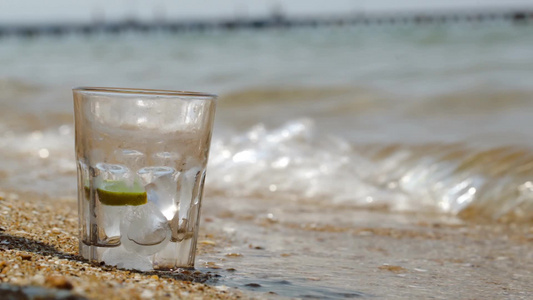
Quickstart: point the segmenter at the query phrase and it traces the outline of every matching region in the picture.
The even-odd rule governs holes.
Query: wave
[[[412,108],[409,112],[409,116],[414,116],[429,115],[433,116],[454,115],[478,115],[497,114],[506,111],[517,109],[532,109],[532,98],[533,92],[524,90],[491,90],[487,88],[480,87],[480,88],[466,91],[449,93],[433,97],[427,101],[422,101]]]
[[[394,121],[416,128],[432,125],[449,132],[458,133],[454,128],[460,123],[465,130],[457,135],[465,141],[468,133],[472,135],[489,134],[493,132],[505,130],[510,131],[515,135],[528,135],[529,131],[523,122],[529,119],[533,110],[533,90],[501,89],[490,88],[482,86],[460,91],[450,91],[436,95],[424,95],[410,96],[398,94],[390,94],[383,90],[353,86],[300,86],[296,87],[258,88],[244,89],[221,95],[217,115],[228,124],[240,124],[240,129],[249,128],[261,120],[269,125],[278,124],[297,117],[307,117],[315,119],[328,119],[328,123],[334,123],[345,118],[351,127],[357,123],[360,128],[372,126],[376,128],[385,126],[383,120]],[[480,126],[494,128],[484,130]]]
[[[206,187],[207,191],[229,196],[236,196],[285,199],[305,203],[309,201],[319,206],[346,206],[412,212],[437,212],[453,214],[468,220],[480,220],[504,222],[533,222],[533,151],[532,147],[509,144],[503,139],[496,144],[474,145],[466,139],[461,142],[432,142],[420,139],[416,142],[388,142],[384,139],[354,143],[338,136],[327,134],[317,126],[314,119],[304,117],[272,129],[260,123],[244,131],[221,131],[213,137]],[[43,121],[46,126],[37,121],[30,131],[14,130],[10,123],[1,123],[0,148],[0,187],[13,190],[66,195],[75,194],[75,171],[71,115],[65,115],[63,119],[48,115],[46,119],[54,117],[57,121]],[[13,114],[19,117],[19,124],[30,124],[31,114],[21,119],[21,114]]]
[[[437,211],[457,215],[465,219],[478,219],[503,222],[533,222],[533,149],[514,146],[505,146],[482,149],[462,143],[447,144],[439,143],[420,145],[392,144],[378,144],[355,146],[338,137],[315,135],[314,122],[308,118],[290,122],[276,129],[267,130],[264,125],[258,125],[241,135],[232,135],[213,141],[208,176],[208,185],[211,190],[231,196],[263,197],[267,199],[272,197],[285,198],[296,201],[311,200],[322,205],[350,205],[371,208],[384,208],[395,211],[433,212]]]
[[[300,104],[323,102],[325,105],[319,108],[326,113],[335,110],[363,111],[379,107],[383,107],[391,102],[384,97],[384,93],[366,88],[361,88],[350,86],[296,86],[294,87],[267,87],[249,88],[235,91],[223,94],[220,98],[221,105],[228,108],[264,104],[274,105],[279,104],[285,105],[289,104],[302,105]]]
[[[480,148],[464,143],[439,143],[411,144],[401,143],[354,145],[339,137],[317,134],[314,121],[310,119],[299,119],[287,123],[277,128],[268,129],[262,123],[242,133],[228,132],[213,139],[209,162],[206,189],[209,193],[221,194],[228,198],[235,197],[254,197],[268,200],[274,198],[313,204],[314,207],[331,206],[341,208],[346,206],[406,212],[436,212],[452,214],[468,220],[529,223],[533,222],[533,149],[514,145]],[[71,126],[66,124],[56,128],[31,132],[26,135],[16,134],[4,135],[0,141],[2,152],[0,175],[3,179],[1,186],[17,192],[30,192],[53,195],[75,195],[75,170],[72,145],[73,134]]]

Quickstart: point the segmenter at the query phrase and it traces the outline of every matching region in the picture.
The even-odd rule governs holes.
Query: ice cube
[[[114,153],[117,160],[119,162],[129,166],[129,167],[133,169],[137,169],[144,165],[145,164],[146,156],[144,153],[137,150],[125,149],[117,149]]]
[[[104,239],[113,244],[118,244],[118,238],[120,235],[120,221],[123,217],[126,211],[126,207],[122,206],[116,206],[100,205],[97,211],[97,215],[101,223],[99,223],[100,228],[104,231],[102,234]]]
[[[128,167],[124,166],[125,165],[102,163],[97,163],[96,168],[98,171],[96,181],[97,187],[101,185],[105,181],[120,181],[124,182],[129,185],[132,185],[134,179]]]
[[[139,177],[143,180],[147,194],[148,200],[154,203],[169,221],[174,215],[178,208],[176,202],[178,172],[174,169],[170,167],[160,166],[155,167],[146,167],[139,170],[138,173]]]
[[[124,247],[120,246],[121,247],[110,248],[105,250],[102,255],[102,259],[106,264],[115,266],[119,268],[128,269],[134,269],[140,271],[148,271],[153,269],[152,262],[149,256],[144,256],[133,252],[127,251]]]
[[[153,182],[160,178],[164,177],[162,178],[174,179],[176,174],[175,175],[176,171],[174,168],[166,166],[149,166],[151,167],[146,167],[139,169],[137,173],[141,179],[142,179],[144,184],[148,184]]]
[[[95,211],[97,218],[99,244],[107,246],[116,246],[120,244],[120,221],[124,214],[125,208],[120,206],[111,206],[100,203],[95,207]],[[103,163],[101,162],[96,164],[97,176],[95,179],[95,187],[96,189],[104,187],[106,181],[117,181],[124,182],[127,184],[133,184],[133,178],[130,171],[126,166],[114,164]]]
[[[178,208],[175,202],[175,196],[176,184],[171,182],[170,187],[161,182],[154,182],[146,185],[145,189],[147,193],[148,201],[154,203],[166,218],[167,220],[171,220]]]
[[[198,166],[190,169],[184,172],[183,177],[181,184],[180,203],[180,207],[179,214],[180,220],[186,218],[189,213],[190,206],[194,204],[198,204],[199,198],[200,185],[202,184],[203,177],[202,172],[202,168]]]
[[[159,152],[152,155],[152,160],[153,160],[155,164],[162,165],[181,165],[182,156],[180,153],[174,152]]]
[[[181,241],[191,235],[191,230],[188,228],[192,228],[196,221],[196,215],[190,214],[191,206],[198,206],[200,186],[202,183],[204,176],[201,174],[205,174],[200,166],[196,166],[182,173],[180,180],[179,209],[174,215],[170,225],[172,234],[172,241]],[[192,208],[196,210],[196,207]]]
[[[125,214],[120,223],[121,242],[126,250],[142,255],[151,255],[156,253],[166,246],[170,238],[170,229],[169,224],[165,216],[161,213],[156,205],[149,201],[147,204],[136,206],[128,206]]]

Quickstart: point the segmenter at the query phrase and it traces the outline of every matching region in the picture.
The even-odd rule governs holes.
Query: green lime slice
[[[83,199],[88,200],[89,200],[90,196],[90,190],[89,186],[85,185],[84,188],[84,194],[85,198]]]
[[[84,194],[84,199],[88,201],[89,201],[90,195],[90,183],[87,177],[86,179],[85,177],[83,190]]]
[[[129,205],[136,206],[143,205],[147,203],[147,196],[146,192],[142,186],[135,184],[133,186],[129,186],[125,183],[121,181],[104,181],[101,187],[97,188],[97,194],[100,202],[105,205],[114,206],[122,206]]]

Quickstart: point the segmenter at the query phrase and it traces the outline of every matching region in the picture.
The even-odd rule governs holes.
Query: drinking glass
[[[200,210],[216,104],[216,95],[192,92],[138,89],[91,87],[73,88],[75,121],[75,142],[78,176],[79,234],[80,254],[86,259],[128,269],[147,270],[169,270],[194,267]]]

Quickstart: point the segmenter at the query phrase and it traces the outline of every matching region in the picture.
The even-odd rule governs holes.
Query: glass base
[[[161,250],[155,254],[145,255],[129,251],[125,247],[121,245],[113,247],[105,247],[93,245],[89,245],[82,241],[79,244],[79,252],[82,257],[92,262],[101,263],[123,269],[131,269],[140,271],[163,270],[167,271],[171,270],[175,270],[179,268],[194,268],[194,264],[196,248],[196,242],[194,238],[190,238],[179,242],[170,242]]]

